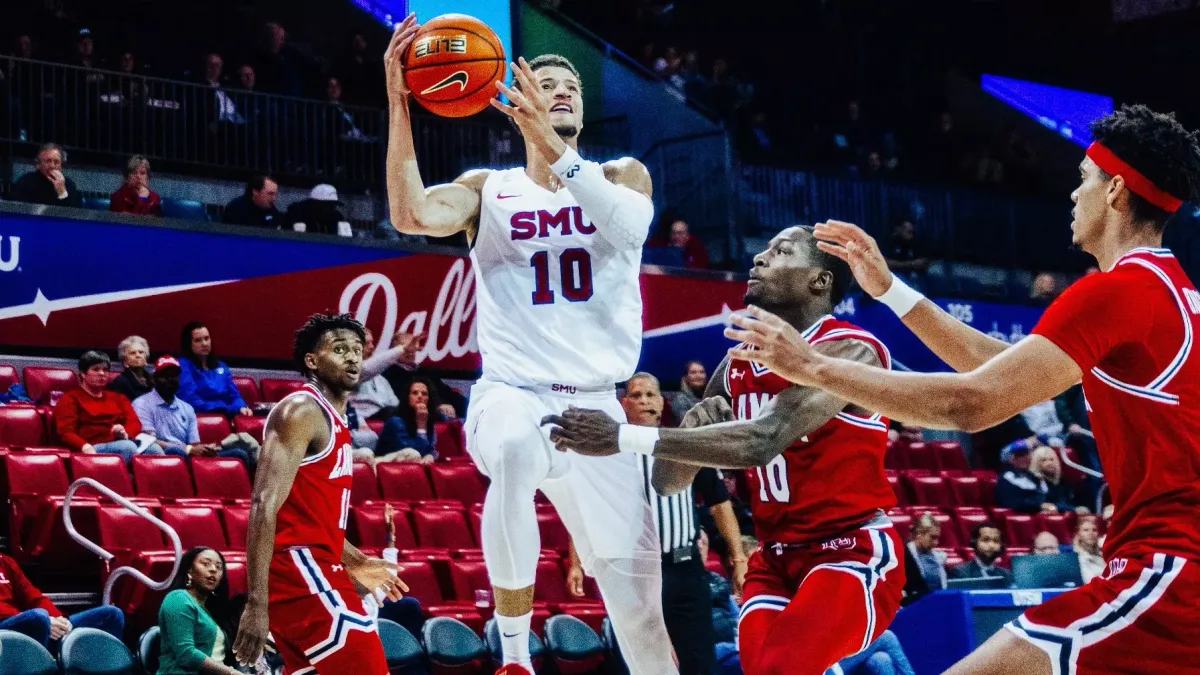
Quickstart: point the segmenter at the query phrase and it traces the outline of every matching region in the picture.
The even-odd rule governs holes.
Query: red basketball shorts
[[[294,549],[274,555],[270,569],[269,629],[276,648],[284,662],[286,675],[346,675],[388,675],[388,667],[374,621],[367,615],[351,580],[339,562],[315,557],[310,549]],[[307,592],[296,593],[297,588]]]
[[[1037,646],[1049,655],[1055,675],[1132,675],[1193,672],[1200,662],[1200,565],[1175,556],[1156,554],[1140,560],[1113,558],[1105,574],[1080,587],[1026,610],[1023,615],[1006,626],[1013,633]]]
[[[885,630],[897,612],[905,580],[902,544],[890,523],[846,531],[841,536],[796,547],[772,547],[767,543],[749,559],[738,638],[741,662],[746,675],[820,675],[839,660],[863,650]]]

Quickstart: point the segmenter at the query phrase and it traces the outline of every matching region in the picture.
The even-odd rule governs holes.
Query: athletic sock
[[[527,668],[532,672],[532,664],[529,649],[529,634],[531,629],[532,611],[523,615],[514,617],[495,614],[501,639],[503,659],[504,664],[516,663]]]

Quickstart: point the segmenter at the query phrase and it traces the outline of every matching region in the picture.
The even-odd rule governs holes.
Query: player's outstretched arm
[[[483,183],[489,173],[485,170],[468,171],[452,183],[425,188],[419,172],[412,133],[409,106],[409,92],[403,78],[402,58],[420,27],[411,13],[395,30],[384,57],[389,103],[389,127],[386,163],[386,176],[390,220],[398,231],[408,234],[442,237],[473,228],[478,220]]]
[[[256,663],[267,641],[268,572],[274,549],[277,513],[291,489],[300,465],[311,445],[328,443],[328,431],[324,415],[318,404],[309,397],[294,397],[281,403],[269,418],[259,459],[249,515],[247,551],[247,576],[248,596],[234,647],[239,662],[248,665]]]
[[[765,465],[798,439],[822,426],[846,407],[846,401],[826,391],[813,387],[790,387],[774,398],[755,419],[732,421],[693,429],[658,429],[618,423],[601,411],[573,409],[543,418],[542,423],[558,425],[551,430],[551,437],[560,451],[572,450],[581,454],[604,456],[623,451],[650,455],[687,464],[720,468],[744,468]],[[854,340],[839,340],[820,344],[815,347],[836,360],[851,360],[873,371],[882,372],[876,352],[867,344]],[[705,401],[728,406],[722,397]]]
[[[707,384],[703,400],[686,413],[680,423],[680,428],[695,428],[732,420],[732,412],[727,402],[728,396],[724,384],[730,357],[726,356],[721,362]],[[698,472],[703,467],[659,457],[654,462],[652,476],[652,485],[658,495],[667,496],[681,492],[693,483]]]
[[[903,422],[930,428],[980,431],[1008,419],[1031,405],[1053,398],[1079,381],[1083,371],[1065,351],[1043,335],[1031,335],[970,372],[958,374],[897,372],[879,369],[841,359],[833,359],[817,351],[791,325],[767,311],[751,306],[742,314],[731,315],[732,326],[724,331],[727,337],[756,347],[752,350],[742,345],[729,350],[732,357],[754,359],[791,382],[828,391],[841,399]]]
[[[879,300],[898,314],[905,325],[935,354],[958,372],[973,370],[1009,347],[1008,343],[989,336],[958,320],[932,302],[910,289],[889,270],[887,263],[875,239],[854,224],[832,220],[814,225],[814,233],[820,249],[841,258],[849,264],[856,280],[866,293]]]

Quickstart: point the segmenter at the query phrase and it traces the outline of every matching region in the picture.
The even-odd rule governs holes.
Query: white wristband
[[[924,295],[910,287],[897,276],[893,274],[891,284],[886,292],[875,299],[892,310],[898,317],[902,318],[914,308],[921,300],[926,299]]]
[[[551,166],[551,170],[555,175],[562,176],[576,164],[582,160],[578,152],[568,145],[563,153]]]
[[[660,434],[658,428],[641,426],[630,424],[621,424],[619,428],[618,445],[621,452],[649,455],[653,455],[655,446],[659,439]]]

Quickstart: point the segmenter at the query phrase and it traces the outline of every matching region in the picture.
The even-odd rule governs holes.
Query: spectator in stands
[[[381,103],[380,94],[385,91],[383,72],[377,59],[368,58],[366,53],[367,45],[366,39],[361,31],[352,31],[347,41],[346,52],[334,69],[344,87],[345,101],[358,105],[371,105]]]
[[[920,575],[931,590],[942,589],[946,587],[947,574],[945,568],[947,554],[937,549],[941,533],[940,524],[928,512],[918,517],[913,525],[910,541],[907,546],[920,568]]]
[[[163,454],[162,450],[148,442],[140,443],[134,440],[141,434],[142,426],[128,399],[124,396],[107,390],[110,361],[106,354],[96,351],[88,351],[79,358],[80,386],[64,393],[54,408],[57,431],[60,439],[70,450],[86,454],[105,453],[119,454],[129,464],[133,456],[142,452],[149,454]]]
[[[437,458],[435,422],[442,420],[442,416],[437,412],[438,404],[435,391],[429,381],[422,377],[416,377],[412,381],[395,415],[385,422],[376,450],[376,461],[417,462],[430,465]]]
[[[1043,531],[1035,536],[1031,553],[1034,555],[1056,555],[1061,553],[1059,541],[1055,535],[1047,531]]]
[[[202,84],[213,90],[212,97],[202,96],[202,101],[206,112],[204,118],[208,124],[208,130],[214,133],[231,125],[243,125],[245,120],[238,110],[234,97],[226,91],[222,82],[223,64],[223,58],[218,53],[209,53],[205,58],[202,80]]]
[[[236,414],[253,415],[234,383],[231,369],[224,363],[218,360],[213,350],[210,331],[202,322],[194,321],[186,324],[181,334],[180,353],[185,357],[180,360],[181,370],[178,396],[199,412],[215,412],[231,416]]]
[[[353,237],[351,226],[342,210],[343,203],[339,200],[336,188],[328,184],[320,184],[311,189],[309,198],[293,203],[287,210],[286,221],[294,231],[299,232],[338,235],[346,237]]]
[[[1030,471],[1042,484],[1038,487],[1044,489],[1043,503],[1049,503],[1054,505],[1059,513],[1068,512],[1073,510],[1082,515],[1091,514],[1090,508],[1078,504],[1074,489],[1069,482],[1063,479],[1061,462],[1057,449],[1049,446],[1041,446],[1034,450],[1031,456]]]
[[[121,105],[127,108],[134,105],[142,105],[149,96],[149,89],[145,78],[136,73],[136,67],[137,63],[135,55],[131,51],[126,51],[121,55],[119,69],[123,76],[113,81],[112,93],[122,97]]]
[[[979,523],[972,528],[971,542],[974,555],[972,559],[948,569],[949,579],[970,579],[996,577],[1005,579],[1005,586],[1010,585],[1012,578],[1010,571],[996,565],[996,561],[1005,553],[1000,528],[991,522]]]
[[[302,76],[298,56],[287,44],[286,30],[277,22],[269,22],[264,27],[262,44],[258,60],[255,66],[261,91],[290,96],[302,96]]]
[[[163,598],[158,619],[161,632],[158,675],[239,675],[234,658],[229,603],[229,593],[225,559],[219,551],[205,547],[194,547],[183,555],[169,593]]]
[[[256,79],[256,74],[252,66],[248,64],[243,64],[238,71],[240,88],[245,91],[250,92],[255,91]]]
[[[247,182],[243,195],[232,200],[226,205],[223,215],[223,222],[227,224],[244,225],[278,230],[284,221],[284,214],[275,206],[278,193],[278,184],[267,175],[256,175]]]
[[[1079,518],[1072,546],[1074,552],[1078,555],[1080,568],[1084,583],[1090,582],[1094,577],[1104,575],[1107,565],[1101,550],[1099,526],[1098,519],[1094,516],[1084,516]]]
[[[1046,272],[1042,272],[1035,277],[1031,285],[1030,292],[1030,299],[1040,303],[1047,304],[1057,296],[1058,292],[1057,281],[1053,274]]]
[[[705,367],[700,361],[688,361],[685,367],[685,375],[681,378],[679,391],[670,393],[670,408],[676,420],[681,420],[687,412],[704,398],[704,393],[708,383],[708,379]]]
[[[194,456],[211,456],[234,457],[250,467],[258,449],[257,443],[250,445],[238,435],[233,435],[219,443],[202,443],[199,433],[197,416],[194,407],[176,396],[180,387],[181,364],[171,355],[163,355],[156,361],[153,380],[154,390],[133,403],[133,407],[144,429],[154,435],[156,444],[166,453],[185,457]]]
[[[110,196],[110,211],[139,215],[162,216],[162,206],[159,194],[150,189],[148,184],[150,168],[149,160],[144,155],[134,155],[129,160],[126,167],[124,183]]]
[[[64,158],[62,149],[56,144],[48,143],[41,146],[37,158],[35,170],[24,174],[13,184],[9,198],[14,201],[45,205],[78,207],[82,205],[81,195],[73,181],[63,173]]]
[[[691,236],[688,223],[678,216],[677,212],[669,209],[660,217],[657,235],[648,241],[647,246],[664,248],[673,247],[680,250],[682,254],[683,266],[690,269],[707,269],[709,264],[707,252],[702,241],[698,238]]]
[[[342,86],[337,77],[330,77],[327,81],[326,89],[327,101],[330,107],[332,139],[335,143],[349,141],[374,142],[374,138],[367,135],[360,129],[352,111],[346,109],[342,100]]]
[[[887,258],[888,267],[908,280],[924,286],[925,282],[925,274],[929,264],[929,255],[924,244],[916,236],[916,227],[912,219],[906,218],[896,223],[891,236],[889,254]]]
[[[29,636],[49,649],[51,641],[58,641],[75,627],[95,628],[106,632],[119,639],[123,639],[124,613],[114,605],[105,605],[66,616],[36,587],[31,583],[15,560],[7,555],[0,553],[0,630],[12,630]]]
[[[1020,439],[1004,447],[1000,454],[1001,462],[1008,466],[998,476],[995,491],[995,506],[1009,508],[1021,513],[1058,513],[1057,505],[1046,500],[1048,488],[1043,480],[1034,475],[1030,470],[1032,459],[1030,441],[1026,439]]]
[[[364,329],[365,339],[363,350],[363,378],[358,387],[352,394],[349,401],[362,419],[385,419],[390,418],[400,402],[387,379],[381,374],[386,365],[371,370],[378,373],[368,377],[371,372],[367,367],[371,358],[376,352],[375,334],[369,329]],[[410,339],[413,353],[410,358],[415,356],[415,350],[418,340]],[[401,339],[407,334],[397,333],[394,338]]]
[[[738,600],[729,581],[725,576],[706,569],[711,600],[711,616],[715,640],[716,673],[720,675],[741,673],[740,659],[738,655],[737,638],[737,629],[739,617]],[[709,539],[706,531],[700,529],[697,544],[700,561],[707,560],[709,553]],[[746,537],[742,541],[735,544],[743,550],[742,557],[747,558],[757,547],[757,541],[752,537],[747,537],[754,543],[749,552],[745,551]]]
[[[426,335],[396,334],[393,338],[391,348],[382,354],[377,352],[375,358],[392,365],[385,366],[384,375],[394,392],[407,392],[418,371],[417,361]],[[428,373],[421,373],[422,379],[433,386],[434,398],[441,403],[434,408],[446,419],[464,418],[466,413],[467,401],[463,395],[440,379]],[[370,361],[364,361],[363,371],[364,375],[372,372],[375,365]]]
[[[154,387],[150,372],[147,368],[149,349],[147,341],[142,337],[134,335],[124,339],[118,346],[118,356],[124,367],[121,373],[111,380],[107,388],[111,391],[122,394],[132,402],[141,396],[152,391]]]

